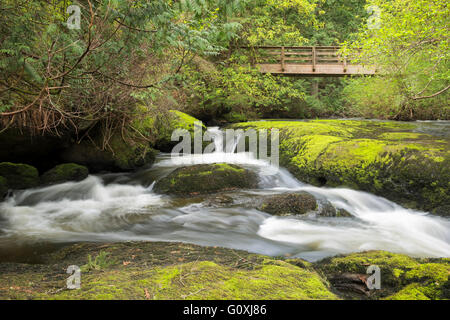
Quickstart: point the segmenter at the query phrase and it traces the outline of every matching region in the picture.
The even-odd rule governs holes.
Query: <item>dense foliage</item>
[[[119,128],[130,128],[135,118],[143,113],[160,113],[167,109],[184,109],[204,120],[240,121],[260,117],[290,117],[297,118],[343,116],[355,116],[404,119],[449,117],[448,98],[448,4],[431,0],[280,0],[140,0],[136,1],[118,0],[5,0],[0,3],[0,122],[3,129],[10,126],[30,129],[35,132],[85,132],[96,126],[108,131]],[[291,78],[260,74],[253,66],[259,59],[254,47],[264,45],[338,45],[346,41],[344,53],[358,54],[357,62],[376,66],[382,76],[345,80],[333,78]],[[81,29],[69,29],[66,23],[70,15],[66,10],[73,3],[81,8]],[[374,5],[381,10],[381,24],[374,29],[371,23]]]
[[[100,0],[87,0],[76,2],[60,0],[5,0],[0,3],[1,22],[0,29],[0,113],[3,126],[20,126],[39,132],[84,129],[99,125],[112,129],[128,124],[135,115],[135,106],[138,100],[144,100],[154,93],[154,89],[175,76],[185,63],[195,54],[216,55],[233,36],[236,24],[226,22],[228,2],[220,0],[200,1],[202,6],[197,5],[198,1],[174,1],[156,0],[152,1]],[[69,29],[66,24],[69,17],[65,9],[73,3],[81,7],[81,24],[79,29]]]
[[[232,21],[236,21],[242,26],[238,32],[238,37],[230,46],[229,52],[216,62],[216,71],[207,73],[198,68],[190,69],[184,77],[192,95],[186,104],[191,112],[202,119],[223,118],[228,121],[240,121],[250,118],[265,117],[304,118],[324,116],[346,116],[342,94],[342,79],[322,78],[317,79],[278,77],[270,75],[262,75],[254,69],[253,64],[258,61],[256,46],[273,45],[282,46],[338,45],[357,31],[367,15],[364,6],[366,0],[285,0],[281,1],[265,0],[257,0],[248,4],[243,12],[232,17]],[[311,93],[311,89],[314,84],[320,90],[318,95]]]
[[[414,119],[419,118],[448,119],[450,115],[448,90],[450,77],[449,66],[449,45],[450,33],[448,21],[450,14],[449,4],[444,1],[424,0],[395,0],[391,1],[371,0],[367,3],[372,6],[379,6],[381,14],[378,28],[372,28],[368,25],[358,33],[357,41],[347,44],[347,49],[358,53],[357,60],[367,65],[375,65],[382,76],[374,78],[354,79],[344,91],[355,107],[354,111],[359,112],[364,116],[397,119]]]

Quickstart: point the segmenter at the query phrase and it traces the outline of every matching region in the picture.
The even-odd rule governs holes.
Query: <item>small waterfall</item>
[[[224,146],[223,141],[224,143],[223,131],[218,128],[220,127],[209,127],[207,131],[207,134],[211,137],[213,142],[215,146],[215,148],[214,152],[217,153],[222,153],[227,151],[225,149],[224,151]]]
[[[208,127],[206,135],[211,138],[215,146],[215,153],[235,153],[240,139],[241,139],[241,135],[228,137],[226,141],[225,136],[226,136],[225,132],[218,127]]]

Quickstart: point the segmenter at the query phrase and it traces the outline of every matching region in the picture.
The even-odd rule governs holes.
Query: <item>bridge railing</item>
[[[262,64],[280,64],[283,72],[287,64],[307,65],[312,65],[313,71],[315,71],[316,65],[322,64],[329,65],[342,65],[345,73],[346,68],[349,63],[348,59],[344,57],[341,57],[339,53],[340,47],[336,46],[314,46],[310,47],[290,46],[260,46],[251,48],[257,55],[257,63]]]

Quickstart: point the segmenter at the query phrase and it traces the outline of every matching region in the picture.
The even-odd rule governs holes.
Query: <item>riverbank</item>
[[[189,244],[157,242],[129,242],[125,243],[82,243],[71,245],[42,256],[40,264],[28,264],[6,263],[0,264],[0,299],[144,299],[150,300],[169,299],[366,299],[450,299],[450,288],[448,278],[450,259],[414,259],[403,255],[377,251],[334,257],[312,264],[303,260],[286,257],[275,258],[241,251],[216,247],[203,247]],[[370,264],[377,264],[381,270],[382,286],[380,290],[369,291],[365,283],[368,276],[365,271]],[[81,289],[67,290],[66,281],[69,276],[65,271],[70,264],[81,267]]]

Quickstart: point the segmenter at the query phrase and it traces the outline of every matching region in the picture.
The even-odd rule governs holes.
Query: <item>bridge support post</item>
[[[312,71],[315,72],[316,70],[316,48],[314,45],[312,48]]]

